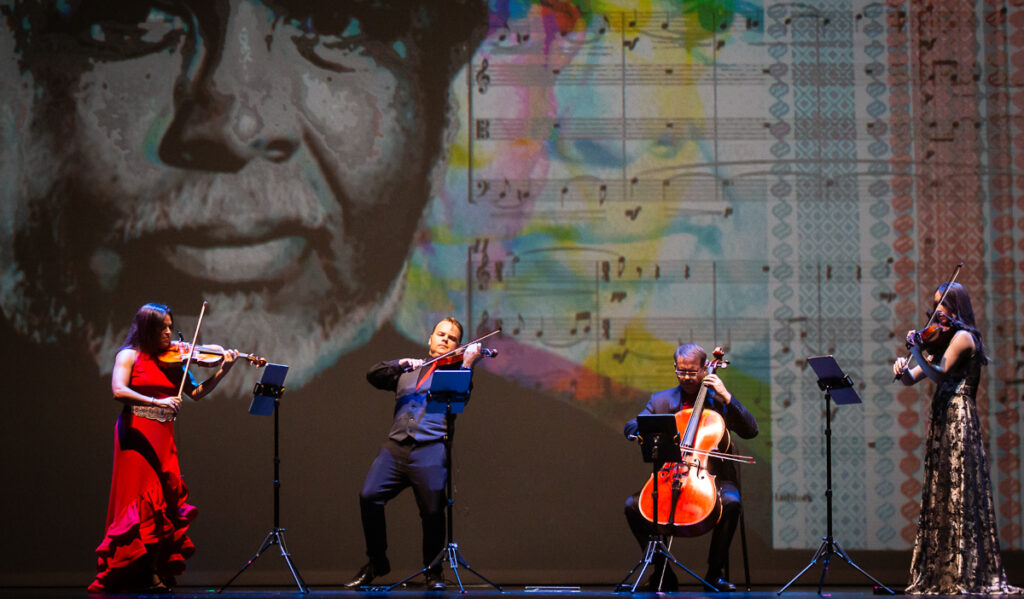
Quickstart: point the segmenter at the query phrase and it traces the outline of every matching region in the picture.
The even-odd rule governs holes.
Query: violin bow
[[[682,448],[683,453],[690,453],[699,455],[703,455],[714,458],[743,463],[752,464],[756,463],[754,457],[721,452],[714,450],[705,450],[694,448]]]
[[[177,398],[180,400],[182,396],[184,384],[188,374],[188,368],[191,362],[205,311],[208,305],[207,301],[204,300],[201,309],[198,319],[197,325],[194,333],[193,340],[189,348],[189,354],[184,365],[183,374],[177,395]]]
[[[426,361],[419,366],[422,368],[428,366],[453,354],[475,343],[477,343],[502,331],[503,329],[499,328],[495,330],[451,350],[450,351]]]
[[[932,324],[938,310],[938,306],[942,304],[951,286],[956,280],[957,276],[964,263],[961,261],[956,266],[950,278],[945,284],[945,288],[936,307],[932,312],[926,324],[921,330],[925,329]],[[910,360],[911,355],[908,359],[907,363],[903,371],[894,376],[893,382],[895,382],[901,378],[903,373],[909,368]]]

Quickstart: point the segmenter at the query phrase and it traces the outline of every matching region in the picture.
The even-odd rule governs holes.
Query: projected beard
[[[86,338],[102,369],[107,370],[132,313],[147,300],[171,304],[180,327],[193,325],[203,298],[211,303],[202,338],[292,364],[291,382],[298,385],[368,338],[392,310],[418,218],[441,171],[451,76],[475,45],[466,42],[486,21],[486,5],[451,2],[444,8],[391,7],[378,2],[281,1],[272,4],[248,0],[180,2],[85,0],[78,2],[22,2],[4,11],[14,37],[13,79],[4,92],[28,114],[23,124],[14,118],[16,140],[4,140],[3,226],[0,230],[0,306],[17,331],[41,342]],[[445,40],[429,32],[447,19]]]

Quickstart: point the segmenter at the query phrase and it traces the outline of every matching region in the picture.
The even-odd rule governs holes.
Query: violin
[[[501,332],[500,328],[493,331],[440,355],[422,362],[419,367],[424,368],[436,363],[440,366],[456,364],[461,362],[466,349],[471,345]],[[497,357],[499,350],[488,348],[481,348],[480,352],[482,357]],[[407,368],[407,370],[412,370],[412,368]]]
[[[945,288],[935,308],[931,313],[925,327],[913,333],[921,337],[921,346],[926,349],[942,338],[952,328],[952,323],[946,314],[940,311],[938,307],[944,300],[964,263],[960,262],[956,266],[950,278],[945,284]],[[893,382],[899,380],[903,373],[894,374]],[[909,370],[910,364],[909,357],[903,372]],[[906,346],[908,350],[913,346],[908,339]]]
[[[715,477],[707,472],[708,457],[737,457],[715,451],[724,438],[728,447],[728,433],[723,416],[712,410],[705,410],[708,387],[702,385],[693,406],[677,412],[675,416],[678,430],[684,431],[680,444],[682,461],[666,463],[657,474],[657,478],[652,474],[640,493],[640,513],[649,521],[654,522],[654,489],[657,484],[658,498],[658,525],[668,526],[674,536],[698,536],[712,529],[719,521],[722,511],[720,495],[715,485]],[[721,348],[715,347],[712,360],[705,363],[708,375],[728,365]],[[742,458],[737,461],[754,461]]]
[[[157,356],[158,361],[162,364],[169,367],[178,367],[189,361],[191,353],[191,364],[207,367],[215,367],[220,365],[227,350],[220,345],[210,344],[198,345],[190,352],[191,344],[181,341],[172,341],[170,348],[166,350]],[[239,352],[238,356],[249,361],[253,365],[260,367],[266,366],[267,362],[265,358],[251,354]]]
[[[934,347],[937,342],[944,338],[947,333],[953,329],[953,323],[946,314],[937,310],[933,314],[934,322],[928,325],[924,328],[914,333],[921,338],[920,345],[924,348]],[[911,345],[908,341],[907,348],[910,349]]]

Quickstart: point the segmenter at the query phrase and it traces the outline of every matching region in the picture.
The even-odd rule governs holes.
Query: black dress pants
[[[428,565],[444,548],[445,538],[445,486],[447,474],[445,463],[445,446],[440,440],[423,444],[410,440],[400,443],[390,440],[383,444],[366,477],[360,495],[360,505],[362,521],[368,556],[373,564],[379,566],[386,563],[387,537],[385,511],[385,504],[407,487],[412,487],[421,518],[422,530],[422,553],[424,566]]]

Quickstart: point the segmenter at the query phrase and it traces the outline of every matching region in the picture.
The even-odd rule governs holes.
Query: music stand
[[[824,432],[826,443],[826,493],[827,534],[807,565],[777,592],[779,596],[819,560],[823,558],[823,567],[818,587],[818,594],[822,596],[822,589],[825,577],[829,569],[832,555],[837,556],[875,583],[876,591],[882,589],[891,595],[895,593],[853,562],[841,545],[833,536],[832,482],[831,469],[832,460],[831,447],[831,403],[833,399],[837,405],[845,405],[862,403],[853,386],[852,379],[842,371],[832,355],[806,358],[818,378],[817,384],[824,395],[826,427]]]
[[[273,440],[274,450],[273,495],[273,526],[254,556],[246,562],[236,574],[215,592],[220,593],[226,588],[263,554],[266,549],[275,544],[279,546],[282,555],[301,593],[308,593],[309,589],[296,568],[287,549],[284,535],[285,529],[280,527],[279,425],[278,407],[284,390],[283,385],[289,366],[269,363],[260,382],[256,383],[253,390],[254,397],[249,409],[250,414],[267,416],[272,414],[274,418]]]
[[[628,592],[635,592],[648,568],[652,565],[655,556],[660,555],[666,559],[665,566],[655,591],[660,593],[665,571],[669,566],[668,559],[703,584],[704,588],[717,589],[680,562],[672,555],[659,531],[659,520],[658,475],[665,463],[682,461],[679,433],[674,414],[642,414],[637,417],[638,434],[643,461],[652,464],[654,484],[652,488],[653,516],[652,531],[641,559],[616,587],[617,592],[627,590],[627,581],[640,569],[633,584],[628,586]]]
[[[461,594],[466,592],[458,571],[459,565],[499,591],[504,590],[469,566],[462,555],[454,538],[453,516],[452,449],[456,415],[463,412],[470,396],[470,391],[472,371],[467,369],[457,370],[435,370],[432,374],[431,386],[428,392],[427,413],[444,413],[446,420],[446,433],[444,437],[446,476],[445,490],[446,496],[446,528],[447,544],[429,564],[420,570],[389,586],[382,589],[388,591],[435,567],[447,565],[451,568]]]

